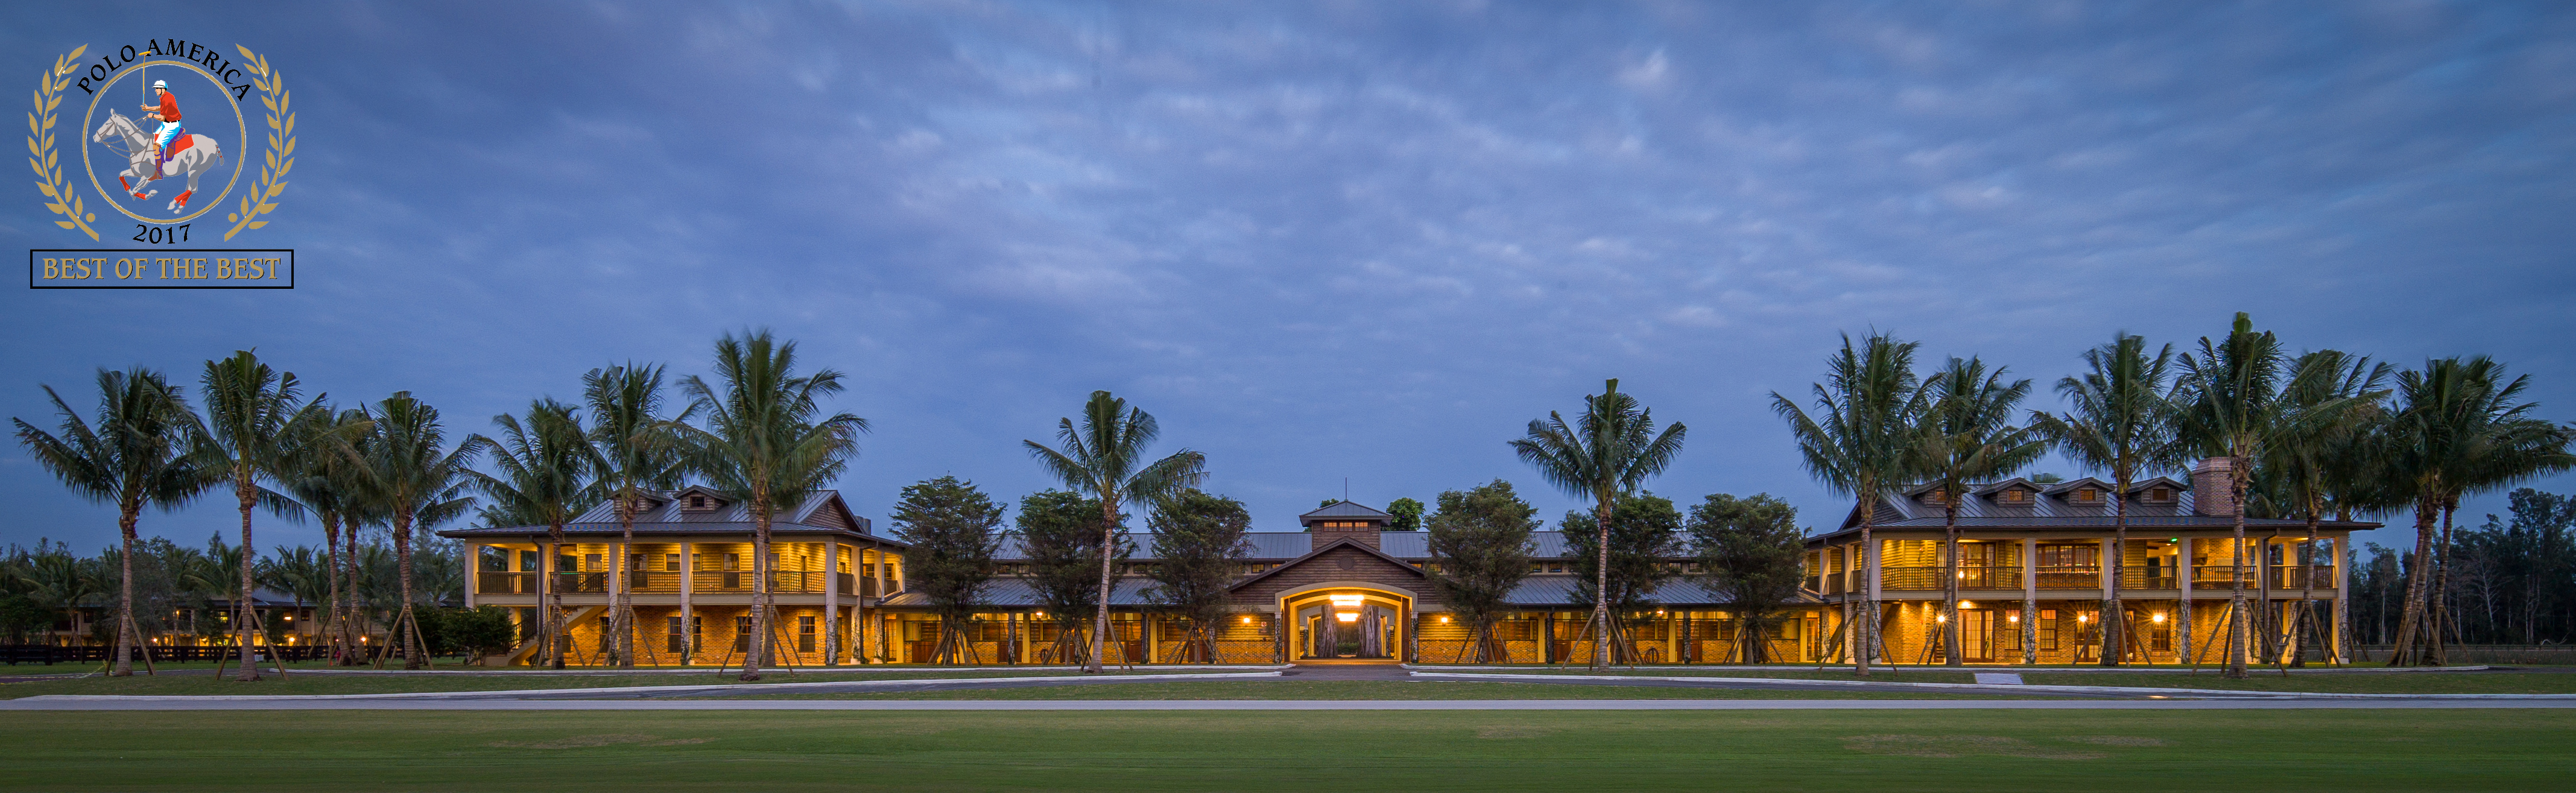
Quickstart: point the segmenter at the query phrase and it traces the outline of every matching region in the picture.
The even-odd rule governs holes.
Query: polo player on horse
[[[162,166],[170,160],[170,145],[184,130],[174,93],[168,90],[166,81],[156,80],[151,86],[159,101],[158,107],[147,105],[141,107],[145,117],[161,123],[154,140],[156,159],[153,180],[163,177]]]

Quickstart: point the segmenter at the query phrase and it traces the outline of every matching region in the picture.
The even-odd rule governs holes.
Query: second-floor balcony
[[[492,595],[537,594],[537,573],[513,572],[479,572],[476,579],[476,594]],[[693,574],[692,589],[698,593],[752,593],[758,580],[756,573],[729,571],[700,571]],[[823,593],[826,573],[821,571],[772,571],[770,592],[785,594],[818,594]],[[555,573],[552,591],[567,594],[605,594],[611,590],[610,574],[606,572]],[[630,574],[630,591],[648,594],[681,592],[682,573],[669,571],[638,571]],[[836,592],[875,598],[895,589],[874,578],[860,578],[850,573],[834,573]]]

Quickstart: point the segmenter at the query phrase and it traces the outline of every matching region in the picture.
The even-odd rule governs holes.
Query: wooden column
[[[2024,665],[2034,665],[2038,664],[2038,655],[2036,623],[2039,617],[2036,589],[2036,539],[2026,537],[2021,542],[2022,587],[2024,596],[2020,624],[2021,642]]]
[[[836,538],[827,537],[824,543],[823,585],[824,603],[824,614],[821,627],[824,634],[822,649],[823,653],[822,666],[834,666],[838,664],[841,640],[838,625],[840,619],[838,577],[841,567],[838,556],[840,545]]]
[[[2197,570],[2193,563],[2195,539],[2185,536],[2180,541],[2177,553],[2178,583],[2177,624],[2177,640],[2175,645],[2178,663],[2189,663],[2192,659],[2191,643],[2194,635],[2193,622],[2193,578]]]
[[[695,564],[692,543],[683,541],[678,544],[680,560],[680,606],[683,649],[682,655],[683,663],[693,660],[696,650],[697,633],[693,610],[693,581]]]

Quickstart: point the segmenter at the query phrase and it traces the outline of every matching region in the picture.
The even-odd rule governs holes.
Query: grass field
[[[1688,789],[1925,790],[2068,788],[2091,790],[2561,790],[2576,770],[2576,714],[2565,711],[2334,711],[2241,712],[1971,711],[1901,712],[1192,712],[1086,713],[542,712],[56,713],[1,721],[0,788],[12,790],[759,790],[1406,790],[1439,791]]]
[[[1177,681],[945,691],[892,691],[877,693],[816,694],[763,694],[722,697],[728,699],[1077,700],[1385,700],[1534,699],[2014,699],[2043,697],[2004,697],[1982,694],[1949,694],[1768,690],[1484,682],[1336,680],[1310,681],[1274,680]]]
[[[122,678],[95,677],[0,684],[0,700],[43,695],[280,695],[400,693],[645,686],[739,684],[737,676],[709,671],[692,674],[585,675],[548,675],[537,673],[498,675],[294,675],[290,666],[290,677],[282,682],[273,677],[251,684],[211,675],[165,675]],[[917,669],[856,672],[768,672],[759,684],[841,681],[943,678],[985,678],[1066,675],[1065,671],[994,669]],[[1131,673],[1111,671],[1106,674],[1186,674],[1192,670],[1141,670]],[[1247,670],[1218,670],[1206,673],[1239,673]]]
[[[2217,690],[2340,693],[2460,694],[2465,693],[2576,694],[2576,672],[2467,671],[2461,672],[2304,672],[2285,676],[2276,671],[2256,671],[2248,679],[2230,680],[2210,670],[2194,674],[2178,671],[2104,672],[2015,668],[1978,671],[2017,672],[2026,684],[2213,689]],[[1722,677],[1859,681],[1850,670],[1824,671],[1787,669],[1737,670],[1678,667],[1645,667],[1599,671],[1559,668],[1479,670],[1468,673],[1637,676],[1652,677]],[[1894,675],[1882,670],[1866,679],[1873,682],[1920,683],[1974,683],[1973,672],[1907,670]]]

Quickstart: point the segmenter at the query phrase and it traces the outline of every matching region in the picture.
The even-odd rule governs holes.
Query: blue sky
[[[2576,11],[2551,3],[1514,4],[1464,3],[712,4],[17,4],[0,13],[0,48],[23,81],[65,51],[171,36],[261,50],[284,74],[299,109],[299,164],[272,226],[236,241],[298,250],[298,288],[263,293],[6,291],[0,412],[50,424],[39,383],[82,394],[95,367],[150,364],[192,381],[204,361],[247,346],[343,403],[408,389],[443,409],[459,438],[540,395],[574,398],[584,369],[634,358],[701,373],[717,335],[760,325],[801,341],[806,360],[849,375],[837,405],[875,423],[841,488],[860,512],[881,517],[901,484],[952,472],[1007,498],[1049,485],[1018,444],[1048,435],[1094,389],[1112,389],[1161,418],[1167,446],[1207,452],[1213,489],[1247,500],[1263,530],[1344,491],[1372,505],[1506,477],[1553,516],[1568,508],[1505,448],[1531,418],[1575,408],[1609,376],[1691,434],[1686,453],[1652,488],[1674,497],[1770,491],[1830,525],[1844,507],[1802,473],[1767,393],[1804,394],[1840,331],[1892,330],[1937,356],[1977,354],[2047,386],[2121,328],[2182,347],[2246,310],[2294,349],[2339,348],[2407,365],[2432,356],[2491,353],[2533,378],[2543,417],[2576,418],[2569,337],[2576,177]],[[0,455],[0,542],[111,542],[113,513],[73,499],[13,445]],[[0,217],[8,247],[89,245],[52,225],[23,177]],[[145,517],[144,531],[192,542],[233,524],[229,505]],[[318,529],[261,519],[260,545],[318,540]]]

